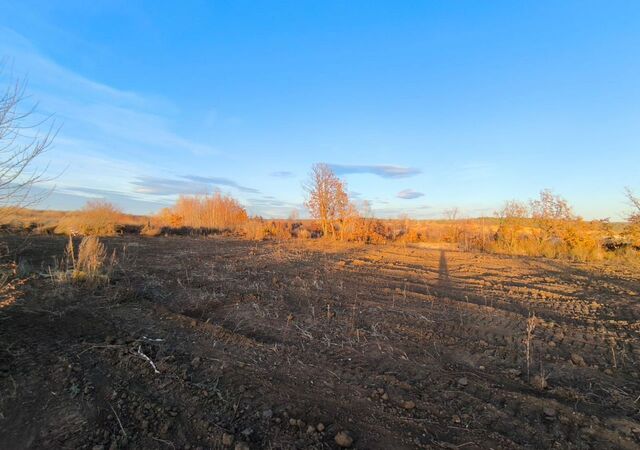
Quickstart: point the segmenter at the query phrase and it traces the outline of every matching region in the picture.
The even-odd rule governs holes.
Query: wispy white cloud
[[[194,175],[185,175],[180,177],[172,178],[149,176],[140,176],[130,182],[134,187],[134,191],[141,194],[145,194],[157,196],[164,196],[182,194],[206,194],[222,187],[230,187],[244,193],[259,193],[259,190],[241,185],[230,179],[222,177],[206,177]]]
[[[81,92],[92,93],[94,97],[106,99],[112,102],[125,103],[140,107],[151,107],[157,99],[151,102],[149,98],[136,93],[118,89],[82,76],[58,64],[40,53],[36,47],[26,38],[20,34],[6,27],[0,26],[0,55],[8,59],[9,63],[16,75],[23,75],[28,77],[31,84],[37,87],[55,87],[60,94]]]
[[[261,192],[257,189],[244,186],[239,184],[233,180],[228,178],[220,177],[208,177],[193,175],[185,175],[181,177],[194,182],[209,184],[216,186],[220,186],[231,187],[237,189],[242,192],[247,193],[258,193]]]
[[[406,189],[399,192],[398,191],[397,197],[403,199],[414,199],[425,196],[424,195],[424,193],[412,190],[413,189]]]
[[[276,171],[270,173],[270,176],[280,178],[291,178],[295,176],[292,172],[288,171]]]
[[[62,128],[48,157],[48,162],[61,198],[72,196],[105,195],[112,199],[133,200],[155,204],[149,193],[138,190],[130,182],[160,173],[167,174],[166,165],[176,170],[175,155],[181,153],[195,161],[203,156],[221,155],[220,151],[209,144],[192,139],[176,131],[178,108],[167,100],[157,96],[119,89],[83,76],[61,65],[41,53],[28,39],[6,27],[0,27],[0,57],[6,58],[5,82],[12,78],[27,78],[30,98],[39,102],[39,111],[43,114],[53,113]],[[80,192],[77,186],[101,191],[89,194],[87,190]]]
[[[334,172],[339,175],[356,174],[371,174],[386,178],[404,178],[414,176],[420,174],[421,170],[416,168],[388,165],[352,165],[330,164],[329,165]]]

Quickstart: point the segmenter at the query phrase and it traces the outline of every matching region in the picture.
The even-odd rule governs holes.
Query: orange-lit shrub
[[[175,228],[181,227],[223,229],[232,230],[246,222],[248,218],[246,211],[237,200],[219,193],[211,195],[181,196],[173,207],[163,209],[154,219],[164,226]]]
[[[117,207],[110,203],[102,200],[96,200],[94,201],[88,201],[84,207],[79,211],[71,214],[61,219],[56,229],[56,233],[88,235],[107,236],[116,234],[119,224],[123,222],[123,214]]]

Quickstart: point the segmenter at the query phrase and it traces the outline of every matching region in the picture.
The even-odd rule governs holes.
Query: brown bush
[[[606,221],[585,221],[580,218],[565,223],[561,233],[561,237],[565,246],[565,256],[574,259],[582,261],[601,259],[604,255],[603,244],[607,231]]]
[[[246,211],[237,200],[219,193],[208,195],[181,196],[173,207],[164,209],[154,218],[154,222],[164,226],[175,228],[181,227],[218,229],[223,230],[233,230],[247,221],[248,217]]]
[[[526,235],[526,230],[527,218],[529,211],[525,204],[514,200],[506,202],[502,209],[496,214],[500,220],[498,229],[495,235],[495,248],[510,254],[519,254],[523,253],[522,243]]]
[[[158,226],[156,226],[150,222],[148,222],[148,223],[144,225],[140,231],[140,235],[145,236],[153,237],[158,236],[162,233],[162,229]]]
[[[70,236],[65,252],[65,257],[58,273],[58,279],[61,281],[72,281],[95,285],[108,281],[111,272],[116,262],[116,258],[115,251],[109,258],[105,247],[96,236],[85,236],[82,239],[76,252],[72,238]]]
[[[551,257],[556,258],[561,257],[586,261],[604,257],[603,244],[605,239],[610,233],[607,222],[599,221],[585,221],[573,214],[571,206],[562,197],[555,195],[547,190],[540,192],[540,197],[530,203],[529,207],[522,203],[515,201],[509,201],[497,215],[500,221],[498,229],[490,246],[491,250],[501,253]]]
[[[110,203],[102,200],[88,201],[82,210],[68,215],[61,219],[55,230],[56,233],[75,235],[75,234],[86,235],[107,236],[116,234],[118,227],[124,220],[124,215],[117,207]]]
[[[252,240],[260,241],[265,239],[267,235],[264,222],[262,219],[257,218],[249,220],[241,225],[241,231],[245,238]]]

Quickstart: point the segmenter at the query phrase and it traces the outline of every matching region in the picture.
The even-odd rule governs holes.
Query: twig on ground
[[[78,357],[84,353],[93,349],[98,348],[120,348],[124,347],[124,345],[116,344],[96,344],[98,345],[93,345],[80,352],[75,356]]]
[[[157,368],[155,364],[147,355],[142,352],[141,347],[140,345],[139,347],[136,354],[147,361],[151,365],[153,369],[156,374],[160,374],[160,372]]]
[[[117,413],[111,404],[112,403],[108,403],[116,418],[121,430],[125,437],[127,434]]]
[[[152,439],[165,444],[175,449],[175,445],[170,441],[162,439],[152,436],[150,436]]]

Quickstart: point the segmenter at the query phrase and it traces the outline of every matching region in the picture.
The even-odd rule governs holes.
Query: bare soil
[[[32,238],[20,255],[20,268],[33,274],[18,290],[18,299],[0,308],[0,448],[168,449],[209,448],[337,448],[339,444],[363,449],[444,448],[638,448],[640,444],[640,274],[637,266],[606,263],[588,265],[543,259],[510,257],[408,246],[331,246],[317,241],[300,243],[251,242],[229,238],[199,239],[184,237],[124,237],[105,240],[118,253],[119,265],[107,285],[95,288],[52,281],[48,269],[63,252],[66,239],[55,237]],[[524,343],[528,316],[534,312],[538,320],[530,341],[531,357],[527,366]]]

